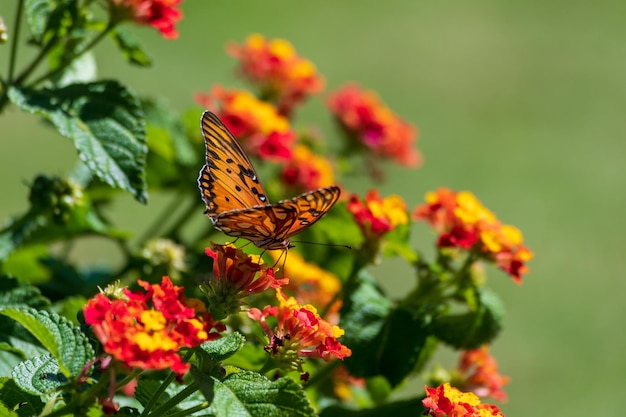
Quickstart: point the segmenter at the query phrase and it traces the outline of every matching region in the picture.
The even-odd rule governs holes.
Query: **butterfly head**
[[[274,238],[268,237],[268,238],[252,241],[257,247],[268,250],[282,250],[284,251],[294,247],[292,244],[291,239],[286,239]]]

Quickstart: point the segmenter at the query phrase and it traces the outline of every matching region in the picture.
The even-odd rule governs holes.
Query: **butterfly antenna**
[[[336,244],[332,244],[316,242],[300,241],[293,241],[291,242],[297,243],[301,243],[315,245],[333,247],[340,247],[352,250],[352,246],[348,245]]]

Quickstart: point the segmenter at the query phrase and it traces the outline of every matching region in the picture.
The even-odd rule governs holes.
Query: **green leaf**
[[[0,415],[5,416],[18,416],[22,417],[40,415],[43,408],[43,404],[38,395],[32,395],[24,391],[17,386],[14,380],[7,377],[0,378],[0,404],[6,408],[4,409],[0,408]],[[13,410],[10,414],[6,409]]]
[[[164,415],[179,413],[183,413],[187,410],[193,407],[199,406],[207,402],[200,391],[195,391],[187,395],[185,399],[173,405],[167,406],[166,403],[182,391],[188,387],[182,384],[169,384],[166,389],[165,392],[161,393],[153,407],[154,414],[159,414],[158,410],[165,405],[167,408]],[[155,378],[141,378],[135,390],[135,398],[145,407],[158,393],[163,381]],[[192,415],[209,415],[203,411],[197,414]],[[184,416],[189,414],[180,414]]]
[[[35,395],[41,395],[49,393],[63,385],[67,384],[68,380],[60,371],[59,365],[56,359],[50,353],[45,355],[32,358],[22,362],[15,367],[12,373],[12,376],[17,386],[26,392]]]
[[[26,17],[26,21],[33,36],[37,41],[41,41],[48,25],[48,22],[51,14],[57,6],[57,1],[53,0],[26,0],[24,3],[24,9]]]
[[[17,279],[6,276],[0,276],[0,288],[2,288],[2,292],[0,292],[0,306],[5,307],[16,305],[28,306],[37,309],[46,309],[50,307],[50,301],[46,298],[42,296],[40,290],[36,287],[20,283]]]
[[[424,409],[421,398],[407,400],[395,401],[390,403],[367,409],[356,410],[343,406],[333,406],[325,408],[320,414],[320,417],[385,417],[389,416],[416,417],[424,417]]]
[[[54,313],[25,308],[0,308],[0,313],[18,322],[32,334],[52,355],[57,362],[61,372],[65,377],[70,378],[79,374],[87,362],[94,358],[94,352],[85,335],[81,332],[79,327],[75,326],[66,319]]]
[[[377,287],[371,277],[363,272],[359,275],[359,280],[345,289],[347,296],[342,307],[340,326],[345,330],[345,334],[340,341],[352,349],[352,355],[344,360],[347,368],[354,376],[363,377],[384,376],[393,388],[401,383],[410,373],[415,371],[417,364],[423,363],[425,354],[430,354],[431,350],[425,350],[429,334],[428,327],[430,316],[424,310],[402,306],[392,308],[391,303]]]
[[[215,417],[256,417],[315,416],[315,412],[310,405],[305,393],[300,384],[289,378],[285,377],[272,381],[256,373],[245,371],[231,374],[222,381],[216,380],[215,385],[214,401],[211,405],[210,410]]]
[[[201,349],[206,352],[213,361],[219,362],[233,355],[245,345],[246,340],[244,336],[237,332],[235,332],[213,341],[206,342],[200,345]]]
[[[415,371],[415,366],[421,358],[429,335],[427,327],[429,317],[421,311],[399,307],[394,309],[385,326],[385,335],[379,361],[380,373],[387,378],[392,387],[396,387],[411,373]]]
[[[124,57],[129,63],[142,67],[149,67],[153,65],[150,59],[140,46],[138,40],[122,27],[118,26],[110,32],[111,37],[121,51]]]
[[[147,150],[143,115],[138,100],[129,90],[115,81],[98,81],[100,82],[73,84],[62,88],[37,90],[10,88],[9,93],[10,100],[21,108],[32,113],[41,115],[51,121],[62,135],[73,140],[81,160],[98,177],[108,184],[131,192],[138,201],[146,203],[147,197],[144,173]]]
[[[352,355],[344,360],[345,365],[350,373],[358,377],[374,376],[380,374],[379,357],[381,350],[381,340],[387,319],[392,310],[391,303],[377,286],[373,278],[363,269],[357,279],[347,285],[344,289],[345,295],[340,313],[340,326],[345,332],[340,341],[352,350]]]
[[[477,288],[477,305],[474,309],[463,314],[454,314],[441,316],[434,319],[430,330],[438,339],[457,349],[475,349],[486,343],[490,343],[499,333],[502,328],[502,323],[504,316],[504,307],[501,301],[495,293],[483,287]]]
[[[170,155],[174,157],[169,161],[178,163],[185,166],[191,166],[197,164],[200,156],[204,157],[204,147],[199,151],[193,146],[190,143],[186,133],[185,127],[176,111],[163,100],[159,99],[143,98],[141,104],[148,125],[163,131],[167,136],[167,140],[168,148],[171,147],[172,151],[161,152],[160,155],[167,159]],[[148,145],[150,149],[156,152],[160,149],[160,144],[152,140],[148,135]]]

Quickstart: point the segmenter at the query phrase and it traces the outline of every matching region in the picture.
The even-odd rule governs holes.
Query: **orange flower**
[[[288,283],[288,279],[275,279],[273,270],[263,263],[259,256],[248,256],[240,249],[231,244],[223,245],[213,244],[213,250],[206,248],[206,254],[213,259],[213,278],[209,283],[201,285],[201,289],[207,296],[211,312],[215,318],[221,319],[240,311],[242,298],[265,291],[270,288],[277,288]]]
[[[279,306],[266,306],[262,311],[255,308],[250,309],[249,316],[258,322],[270,338],[270,343],[265,347],[266,351],[272,355],[279,367],[284,369],[303,372],[301,357],[321,358],[328,362],[332,357],[342,359],[351,355],[351,350],[340,343],[337,339],[344,334],[343,330],[336,325],[332,325],[319,316],[316,309],[311,305],[301,305],[292,297],[287,298],[280,289],[276,289],[276,297],[279,302]],[[277,321],[276,327],[272,330],[266,321],[270,317],[275,317]],[[309,375],[303,373],[301,378],[306,379]]]
[[[466,191],[455,192],[445,188],[441,188],[434,192],[429,192],[426,196],[426,204],[418,206],[413,213],[413,218],[428,221],[440,234],[438,241],[438,247],[458,247],[478,252],[494,262],[503,270],[513,277],[516,282],[521,282],[522,275],[528,272],[526,262],[533,258],[533,253],[523,245],[523,237],[521,232],[513,226],[502,224],[493,213],[484,207],[472,193]]]
[[[379,238],[386,233],[403,224],[407,224],[409,220],[405,203],[402,198],[396,195],[391,195],[382,199],[377,190],[373,190],[368,191],[363,202],[354,193],[350,198],[347,208],[353,215],[356,221],[362,229],[364,235],[369,238]]]
[[[462,389],[473,392],[480,397],[492,397],[499,401],[505,401],[507,396],[503,389],[510,379],[499,374],[496,360],[489,353],[489,347],[485,345],[480,348],[463,352],[459,364],[459,371],[465,375]]]
[[[248,91],[233,89],[228,90],[220,86],[215,86],[209,94],[196,93],[196,101],[207,108],[214,108],[217,101],[220,109],[214,111],[238,140],[248,153],[266,159],[288,161],[292,156],[296,134],[291,128],[288,119],[278,113],[277,109],[272,104],[259,100]]]
[[[472,393],[465,393],[453,387],[448,383],[445,383],[436,388],[425,387],[427,397],[422,402],[427,409],[428,415],[435,417],[505,417],[497,406],[489,404],[482,404],[477,396]]]
[[[351,137],[378,156],[391,158],[403,165],[410,167],[417,167],[421,162],[421,155],[413,146],[417,135],[415,127],[402,119],[391,111],[379,98],[374,92],[362,90],[357,84],[351,83],[330,94],[327,101],[327,105]]]
[[[252,34],[246,39],[245,43],[241,45],[234,43],[228,45],[227,52],[240,61],[238,71],[242,76],[261,88],[263,97],[268,97],[270,101],[275,102],[281,113],[288,115],[296,105],[303,101],[307,96],[318,93],[324,88],[324,78],[317,73],[314,64],[298,55],[290,43],[282,39],[267,39],[259,34]]]
[[[110,12],[113,19],[117,21],[132,20],[141,25],[148,25],[158,30],[167,39],[176,39],[178,35],[175,25],[182,17],[182,12],[178,7],[182,0],[109,0]]]
[[[289,186],[303,192],[335,184],[332,166],[328,160],[313,153],[307,146],[299,144],[295,147],[292,157],[283,168],[282,173],[282,180]]]
[[[169,368],[181,375],[189,369],[189,365],[183,362],[178,353],[183,348],[194,347],[204,342],[220,338],[219,332],[224,331],[226,327],[213,319],[199,299],[187,299],[183,293],[183,288],[173,285],[169,277],[163,277],[161,284],[152,284],[139,280],[139,284],[145,291],[132,292],[124,287],[121,298],[111,299],[103,293],[97,295],[88,302],[84,309],[85,322],[93,327],[94,333],[103,345],[105,351],[117,360],[129,367],[136,367],[142,369],[160,370]]]

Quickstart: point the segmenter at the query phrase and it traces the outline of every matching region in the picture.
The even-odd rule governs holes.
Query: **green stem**
[[[8,76],[8,85],[13,85],[13,75],[15,70],[15,66],[17,54],[17,45],[21,26],[23,7],[24,0],[19,0],[17,7],[15,21],[15,31],[13,35],[11,46],[9,61]]]
[[[171,410],[178,404],[186,399],[200,388],[198,382],[193,382],[190,384],[167,401],[161,404],[151,414],[150,412],[150,417],[159,417],[166,414]],[[188,412],[190,410],[183,410],[176,414],[183,415],[181,416],[192,414]],[[204,408],[208,407],[208,402],[207,404]]]
[[[22,72],[15,80],[13,83],[15,85],[20,85],[37,67],[41,62],[47,55],[52,48],[57,44],[58,38],[56,35],[50,39],[33,60]]]
[[[173,198],[164,209],[146,230],[136,242],[136,246],[140,247],[144,245],[150,239],[158,234],[158,232],[165,222],[171,217],[172,213],[176,208],[180,206],[181,202],[180,203],[181,197],[184,193],[180,191],[174,195]]]
[[[115,24],[111,22],[109,22],[104,30],[101,32],[86,45],[83,49],[76,53],[68,59],[61,65],[55,69],[48,72],[38,78],[34,81],[29,84],[28,87],[32,87],[59,74],[63,71],[75,60],[91,49],[105,37],[114,28]]]
[[[152,396],[146,405],[140,416],[147,416],[149,415],[154,416],[150,412],[157,402],[162,396],[171,382],[173,382],[175,378],[175,374],[172,372],[170,372],[161,385]],[[183,361],[187,362],[193,355],[193,351],[189,351],[183,358]],[[159,408],[162,409],[162,406]]]
[[[171,225],[164,235],[167,238],[173,238],[176,234],[187,221],[192,218],[192,214],[198,210],[198,206],[195,201],[182,213],[182,214],[175,223]]]

